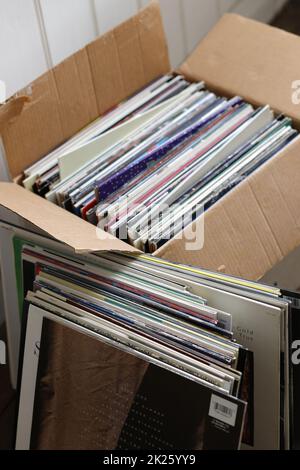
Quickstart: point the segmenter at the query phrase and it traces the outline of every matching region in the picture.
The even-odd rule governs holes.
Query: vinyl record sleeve
[[[81,328],[36,307],[30,306],[28,319],[19,414],[19,431],[25,425],[31,427],[29,448],[34,449],[134,449],[239,449],[246,405],[240,400],[218,392],[133,355],[98,339],[96,333],[93,338]],[[26,397],[29,382],[34,383],[35,391],[33,405],[28,404]],[[35,373],[29,373],[35,361]],[[32,407],[32,426],[30,426],[30,411]],[[17,440],[17,446],[22,449],[22,442]],[[35,326],[40,322],[41,328]],[[75,340],[77,347],[73,347]]]

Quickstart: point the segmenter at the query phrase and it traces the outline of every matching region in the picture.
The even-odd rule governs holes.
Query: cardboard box
[[[167,48],[158,3],[153,2],[135,16],[76,53],[35,81],[0,108],[0,129],[3,143],[2,147],[12,179],[16,179],[25,168],[45,155],[104,112],[153,79],[170,71]],[[224,197],[204,214],[204,247],[199,251],[186,251],[186,244],[192,231],[203,222],[202,217],[185,230],[183,235],[170,241],[157,251],[156,255],[170,260],[217,270],[256,281],[300,245],[300,146],[299,140],[281,152]],[[275,111],[284,113],[293,118],[294,125],[300,129],[300,119],[298,107],[292,103],[292,82],[300,78],[300,39],[296,36],[236,15],[230,14],[224,16],[178,70],[192,80],[204,80],[211,89],[228,96],[239,94],[254,105],[269,104]],[[95,227],[11,182],[0,184],[1,220],[8,220],[33,230],[39,230],[70,246],[77,252],[93,252],[105,250],[135,251],[133,247],[101,231],[96,232]]]

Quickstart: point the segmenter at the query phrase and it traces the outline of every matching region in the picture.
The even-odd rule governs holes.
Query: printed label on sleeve
[[[238,405],[229,401],[213,394],[212,393],[209,411],[209,416],[219,420],[230,425],[231,426],[235,426],[236,420]]]

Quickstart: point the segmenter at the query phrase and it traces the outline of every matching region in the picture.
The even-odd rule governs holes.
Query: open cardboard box
[[[19,186],[20,175],[25,168],[42,157],[113,106],[155,78],[170,71],[167,47],[158,4],[156,0],[132,18],[85,47],[39,78],[0,108],[0,130],[2,138],[2,149],[13,183],[0,183],[1,219],[44,233],[70,246],[77,252],[94,252],[105,250],[136,251],[133,247],[101,231],[96,232],[95,227]],[[212,270],[222,270],[230,274],[253,280],[260,279],[300,244],[300,142],[297,141],[281,152],[235,188],[205,213],[204,228],[204,245],[201,250],[187,251],[186,245],[196,224],[203,224],[201,218],[187,228],[181,236],[169,241],[155,255],[177,262],[200,266]],[[256,106],[268,104],[276,111],[292,117],[296,127],[300,128],[300,110],[292,101],[292,83],[300,77],[300,39],[293,35],[236,15],[229,14],[224,16],[178,70],[191,80],[204,80],[209,88],[225,96],[240,95]],[[8,333],[14,344],[13,362],[18,359],[19,334],[11,318],[12,329]],[[4,298],[12,283],[5,281]],[[11,304],[6,299],[6,309]]]

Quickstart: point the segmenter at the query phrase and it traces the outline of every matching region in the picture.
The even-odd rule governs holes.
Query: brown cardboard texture
[[[139,252],[129,245],[79,218],[59,207],[43,199],[13,183],[0,182],[0,205],[30,223],[50,236],[66,244],[72,248],[78,253],[104,251]]]
[[[292,85],[294,81],[300,79],[300,50],[300,40],[298,36],[270,26],[233,14],[226,14],[200,43],[180,68],[180,72],[195,80],[204,80],[209,87],[224,95],[240,95],[248,101],[257,106],[268,104],[278,113],[283,113],[293,118],[294,124],[300,127],[300,117],[299,106],[293,104],[292,97],[293,90]]]
[[[32,98],[19,115],[1,132],[11,174],[15,176],[27,166],[61,143],[97,116],[152,79],[169,71],[169,64],[158,4],[153,2],[136,16],[72,56],[32,84]],[[298,189],[300,185],[300,144],[299,139],[258,170],[206,212],[204,223],[204,247],[197,251],[186,251],[186,241],[193,226],[187,228],[183,236],[170,241],[155,253],[157,256],[214,270],[218,269],[250,279],[259,278],[300,244],[300,197]],[[204,79],[209,86],[227,95],[239,94],[254,104],[269,104],[276,110],[288,113],[298,125],[297,108],[291,105],[291,81],[300,77],[300,65],[295,62],[295,54],[300,51],[300,38],[235,15],[226,15],[201,43],[180,69],[191,79]],[[76,251],[122,250],[131,251],[132,247],[108,235],[97,241],[94,227],[13,183],[0,187],[0,203],[57,239],[72,246]]]
[[[4,130],[9,124],[14,119],[22,112],[24,105],[30,101],[29,97],[25,95],[22,96],[13,98],[13,99],[8,101],[5,105],[0,105],[0,132]]]

